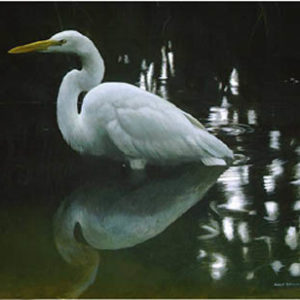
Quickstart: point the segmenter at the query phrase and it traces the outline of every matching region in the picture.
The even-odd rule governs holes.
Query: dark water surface
[[[229,168],[209,167],[194,164],[163,169],[151,166],[144,174],[136,174],[118,163],[87,157],[81,157],[65,144],[56,124],[55,101],[60,80],[65,72],[77,63],[73,58],[45,55],[35,55],[2,58],[2,68],[8,70],[8,77],[3,83],[0,102],[1,179],[0,202],[0,298],[42,298],[61,297],[106,298],[140,298],[277,297],[298,297],[300,292],[300,148],[299,139],[300,121],[299,114],[300,84],[292,71],[279,75],[276,81],[267,77],[275,71],[254,63],[251,67],[231,53],[223,57],[213,48],[218,63],[213,64],[211,58],[183,43],[184,31],[162,36],[160,28],[150,27],[141,44],[135,44],[136,39],[121,37],[112,29],[119,25],[112,22],[105,29],[110,36],[103,44],[107,66],[106,81],[126,81],[158,94],[191,113],[235,152],[235,162]],[[31,35],[27,30],[25,41],[14,31],[15,39],[1,46],[8,49],[17,44],[47,37],[38,32]],[[216,28],[207,29],[204,25],[198,28],[203,36],[208,32],[216,33]],[[60,30],[57,25],[45,26],[50,35]],[[98,41],[97,30],[90,29],[90,36]],[[31,13],[44,7],[32,5]],[[139,35],[140,26],[129,29]],[[78,12],[79,4],[70,7]],[[62,10],[66,7],[57,6],[58,14]],[[94,14],[84,7],[83,12]],[[176,28],[176,17],[172,26]]]

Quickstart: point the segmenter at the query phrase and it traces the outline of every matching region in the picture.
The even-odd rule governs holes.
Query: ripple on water
[[[237,153],[234,154],[234,159],[232,163],[233,166],[242,166],[247,164],[247,163],[250,159],[250,157],[243,154]]]
[[[207,126],[207,130],[210,132],[214,134],[218,134],[228,136],[237,136],[245,134],[251,133],[255,130],[252,127],[246,124],[242,124],[238,123],[239,124],[234,123],[236,124],[226,124],[220,125],[210,124],[210,126]]]
[[[226,217],[230,217],[233,219],[242,220],[240,219],[247,220],[250,218],[254,217],[258,214],[257,213],[254,209],[252,209],[251,203],[235,203],[228,201],[230,202],[224,203],[219,203],[215,201],[211,201],[209,204],[209,208],[218,216],[222,218]]]

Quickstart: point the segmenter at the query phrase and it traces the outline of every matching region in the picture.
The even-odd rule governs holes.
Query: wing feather
[[[83,107],[83,118],[87,122],[97,123],[102,128],[106,131],[108,137],[117,148],[124,154],[130,158],[140,158],[157,163],[202,160],[204,164],[213,165],[218,165],[223,164],[225,158],[233,156],[232,151],[221,141],[206,131],[204,127],[199,121],[189,114],[181,110],[173,104],[151,93],[142,90],[134,86],[123,83],[104,83],[87,94]],[[96,126],[91,126],[91,128],[96,128]],[[91,118],[92,115],[95,119]]]
[[[230,150],[219,140],[198,126],[196,127],[178,110],[171,108],[167,111],[163,111],[152,107],[142,107],[138,109],[128,108],[120,108],[116,109],[116,114],[117,118],[110,122],[107,127],[107,131],[110,137],[117,147],[127,156],[137,158],[146,158],[147,160],[159,162],[168,161],[178,161],[201,160],[206,164],[213,165],[213,164],[222,165],[226,164],[222,158],[228,154]]]

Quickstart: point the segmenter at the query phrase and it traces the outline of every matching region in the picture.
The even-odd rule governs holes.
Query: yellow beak
[[[48,49],[48,47],[57,45],[61,45],[61,41],[47,40],[41,40],[43,41],[39,41],[16,47],[9,50],[8,53],[12,54],[16,54],[32,52],[46,50]]]

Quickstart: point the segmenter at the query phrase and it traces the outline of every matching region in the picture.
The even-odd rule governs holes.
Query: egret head
[[[11,54],[16,54],[32,52],[38,52],[49,53],[53,52],[70,53],[75,53],[79,54],[85,52],[91,42],[87,37],[76,31],[72,30],[66,30],[68,31],[63,31],[56,34],[46,40],[43,40],[16,47],[7,52]]]

